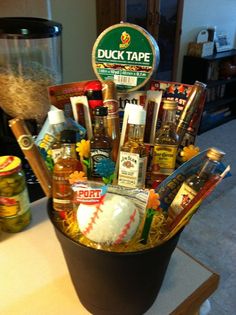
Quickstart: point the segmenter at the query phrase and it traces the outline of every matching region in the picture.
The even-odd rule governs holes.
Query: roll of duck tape
[[[100,34],[94,44],[92,51],[92,63],[95,74],[100,81],[113,80],[116,85],[117,90],[121,92],[127,92],[137,90],[146,84],[158,67],[160,59],[160,54],[158,45],[154,38],[147,31],[141,27],[130,23],[120,23],[107,28]]]

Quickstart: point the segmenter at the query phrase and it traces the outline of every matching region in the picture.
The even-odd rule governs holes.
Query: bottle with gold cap
[[[152,179],[156,182],[160,182],[173,172],[175,169],[176,157],[177,153],[178,141],[178,136],[176,132],[176,115],[177,103],[173,100],[163,100],[163,111],[162,122],[161,127],[157,133],[155,141],[152,163]]]
[[[173,220],[187,205],[197,194],[208,180],[217,173],[217,167],[222,159],[224,157],[225,153],[215,148],[209,148],[206,154],[206,158],[201,168],[197,173],[192,175],[185,180],[181,186],[177,194],[172,202],[168,211],[168,215],[169,219]]]

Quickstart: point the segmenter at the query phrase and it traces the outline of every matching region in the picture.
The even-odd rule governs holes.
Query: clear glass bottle
[[[181,186],[177,194],[171,204],[168,211],[168,216],[169,220],[173,220],[177,215],[181,213],[181,212],[196,195],[201,189],[206,182],[216,173],[216,169],[220,161],[224,157],[225,153],[215,148],[210,148],[206,154],[206,159],[199,171],[195,174],[192,175],[185,180]]]
[[[24,170],[23,172],[21,161],[18,157],[14,156],[1,156],[0,159],[0,224],[2,229],[6,232],[18,232],[22,230],[29,224],[31,220],[31,216],[29,196],[27,186],[26,184]]]
[[[50,148],[52,151],[52,158],[54,163],[56,163],[59,158],[60,158],[62,154],[62,150],[60,138],[61,132],[66,129],[66,125],[65,116],[63,110],[50,110],[48,113],[48,117],[49,123],[52,129],[52,143]]]
[[[94,113],[95,122],[94,123],[93,137],[90,141],[90,151],[91,173],[91,177],[97,178],[101,177],[96,171],[96,166],[102,159],[107,158],[111,158],[112,144],[112,139],[108,136],[107,132],[106,123],[106,119],[108,112],[108,108],[103,106],[99,106],[95,108]]]
[[[157,184],[163,180],[175,170],[176,157],[177,153],[178,143],[178,136],[176,132],[176,115],[177,103],[172,100],[164,100],[163,109],[163,114],[161,127],[157,133],[154,146],[152,164],[152,178]]]
[[[69,211],[73,210],[73,192],[71,186],[69,182],[69,175],[75,171],[83,171],[81,163],[77,158],[76,147],[76,132],[73,130],[65,130],[61,132],[62,154],[61,158],[55,163],[53,171],[52,195],[53,199],[53,206],[54,210],[59,211]]]
[[[125,142],[120,151],[119,168],[118,185],[127,187],[136,188],[143,188],[145,185],[145,180],[147,164],[147,158],[146,149],[143,141],[144,135],[146,116],[146,111],[143,109],[138,109],[129,115],[128,122],[128,140]]]

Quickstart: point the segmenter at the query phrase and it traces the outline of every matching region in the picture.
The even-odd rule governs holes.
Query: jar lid
[[[225,154],[226,153],[216,148],[212,147],[213,148],[208,148],[210,149],[206,152],[208,153],[206,154],[209,159],[219,161],[224,157]]]
[[[45,19],[41,18],[27,17],[4,17],[0,19],[0,38],[13,39],[17,38],[20,39],[48,38],[57,36],[61,35],[62,30],[62,26],[60,23]]]
[[[59,109],[60,110],[50,110],[48,113],[48,115],[49,123],[53,125],[54,124],[58,124],[63,123],[65,122],[65,118],[64,111]]]
[[[146,121],[146,112],[143,108],[137,107],[137,109],[131,113],[130,114],[128,119],[128,123],[130,124],[139,125],[145,125]]]
[[[0,176],[4,176],[9,175],[21,169],[21,162],[20,158],[19,158],[15,156],[0,156]]]

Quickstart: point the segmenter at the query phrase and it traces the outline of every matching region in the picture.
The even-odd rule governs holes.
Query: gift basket
[[[82,304],[93,314],[142,314],[150,308],[157,296],[160,289],[172,254],[177,244],[181,232],[203,201],[229,173],[229,167],[222,163],[225,153],[218,148],[213,147],[201,152],[195,145],[195,141],[204,105],[206,85],[197,81],[192,85],[182,83],[154,80],[153,75],[159,65],[159,47],[150,34],[139,26],[128,23],[120,23],[107,29],[97,38],[92,51],[92,64],[98,80],[92,80],[49,86],[48,95],[51,106],[42,128],[34,142],[23,120],[17,117],[10,120],[10,127],[37,177],[48,199],[48,214],[62,249],[74,287]]]

